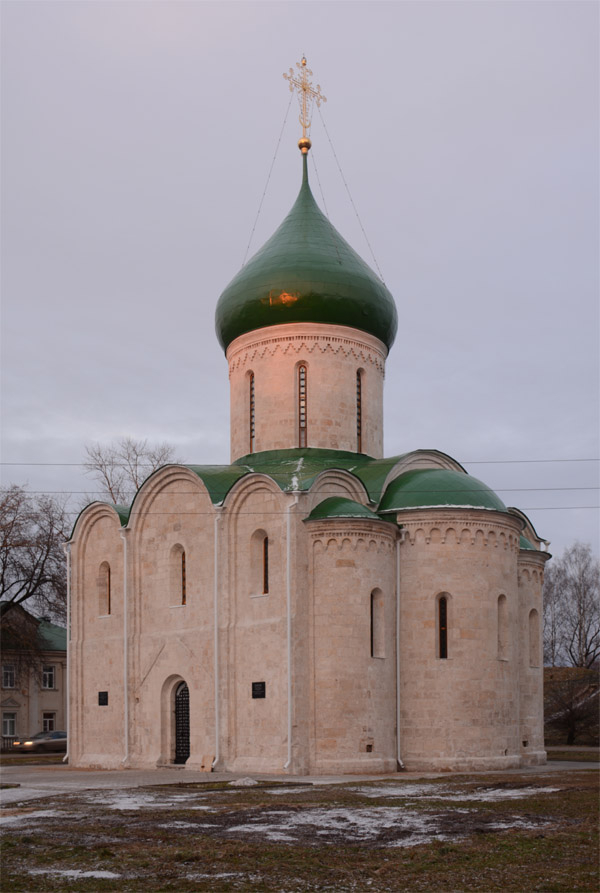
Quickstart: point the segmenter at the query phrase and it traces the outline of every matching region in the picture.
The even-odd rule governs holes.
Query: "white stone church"
[[[383,458],[383,389],[386,358],[397,329],[396,307],[387,288],[322,214],[311,193],[307,172],[308,139],[301,140],[303,177],[297,201],[277,231],[225,289],[216,306],[216,329],[230,368],[231,452],[229,465],[167,465],[149,476],[128,507],[93,502],[78,516],[69,545],[70,611],[70,690],[69,759],[74,767],[151,767],[177,764],[195,769],[304,774],[392,772],[402,768],[424,770],[505,768],[544,763],[541,635],[543,567],[549,555],[528,519],[441,451],[421,450]]]

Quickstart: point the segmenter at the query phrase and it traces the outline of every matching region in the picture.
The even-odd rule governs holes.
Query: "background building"
[[[67,651],[66,630],[48,621],[36,618],[20,606],[15,606],[2,619],[2,677],[1,681],[2,749],[9,749],[14,739],[20,736],[30,736],[42,731],[62,730],[66,728],[67,679],[66,668]]]

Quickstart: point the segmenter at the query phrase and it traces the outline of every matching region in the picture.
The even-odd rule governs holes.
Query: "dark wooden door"
[[[189,708],[189,691],[187,683],[183,682],[178,685],[175,694],[175,757],[174,762],[177,764],[184,764],[190,756],[190,731]]]

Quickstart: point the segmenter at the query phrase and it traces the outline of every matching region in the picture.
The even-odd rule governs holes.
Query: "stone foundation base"
[[[450,757],[436,757],[430,758],[402,756],[405,770],[410,771],[449,772],[482,771],[512,769],[521,768],[524,764],[522,757],[518,754],[511,755],[480,757],[472,756]]]
[[[521,753],[521,766],[523,767],[545,765],[547,761],[547,755],[545,750],[542,749],[538,750],[534,750]]]
[[[363,775],[371,774],[376,775],[393,773],[398,771],[398,764],[396,758],[387,758],[367,755],[363,757],[355,757],[344,759],[320,759],[316,765],[311,766],[308,774],[319,776],[323,775],[358,774]]]

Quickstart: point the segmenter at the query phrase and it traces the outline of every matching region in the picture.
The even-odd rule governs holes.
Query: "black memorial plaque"
[[[266,698],[266,684],[263,680],[263,682],[252,682],[252,699],[262,698]]]
[[[106,691],[102,691],[98,692],[98,705],[101,706],[107,706],[108,704],[108,692]]]

